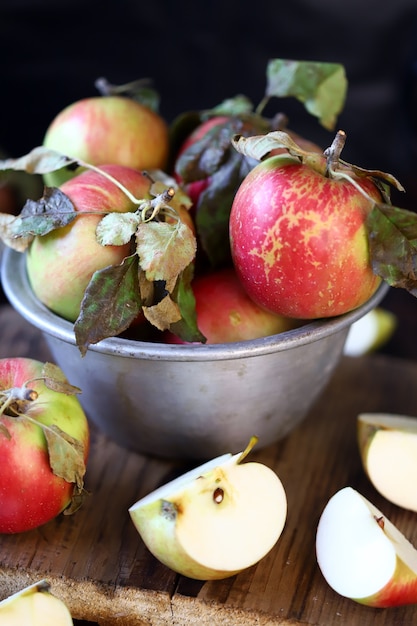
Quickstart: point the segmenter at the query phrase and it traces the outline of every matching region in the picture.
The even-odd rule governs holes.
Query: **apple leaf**
[[[20,171],[24,171],[29,174],[38,174],[40,175],[58,170],[64,167],[76,169],[79,165],[77,159],[65,155],[59,152],[42,146],[38,146],[31,150],[28,154],[18,158],[13,159],[11,158],[0,161],[0,171],[13,170]]]
[[[125,259],[121,264],[107,267],[94,273],[85,291],[81,306],[80,313],[74,325],[77,346],[84,356],[89,345],[97,343],[105,338],[115,336],[127,329],[140,312],[142,304],[140,300],[138,278],[138,259],[136,254]]]
[[[57,188],[46,187],[42,198],[37,201],[31,199],[27,200],[19,216],[16,217],[12,225],[12,231],[15,237],[42,236],[58,228],[64,227],[73,221],[77,215],[75,208],[69,197]]]
[[[304,150],[295,142],[287,132],[281,130],[277,130],[261,135],[254,135],[247,137],[237,134],[232,137],[232,145],[242,155],[247,156],[258,161],[261,161],[270,154],[271,151],[279,149],[285,149],[293,156],[302,158],[313,154]]]
[[[160,97],[157,91],[152,86],[152,81],[146,78],[137,80],[121,85],[117,85],[111,84],[105,77],[100,77],[95,82],[95,86],[102,96],[115,95],[121,95],[134,100],[156,112],[159,112]]]
[[[67,395],[76,395],[81,393],[81,389],[69,383],[65,375],[59,367],[52,363],[46,362],[43,367],[42,376],[45,386],[49,389]]]
[[[102,246],[111,245],[123,245],[129,242],[133,235],[134,235],[141,220],[140,216],[136,213],[129,212],[125,213],[112,212],[104,216],[97,225],[96,232],[96,239]]]
[[[303,103],[307,111],[318,118],[321,124],[328,130],[333,130],[338,116],[344,107],[347,91],[347,81],[344,68],[341,64],[333,63],[290,60],[288,59],[274,59],[269,61],[267,68],[267,82],[266,95],[270,97],[294,97]]]
[[[2,435],[6,437],[6,439],[10,440],[11,438],[11,436],[9,431],[4,424],[0,423],[0,435]]]
[[[367,222],[369,246],[373,271],[390,285],[394,287],[404,288],[413,295],[417,297],[417,214],[411,211],[386,204],[381,203],[376,205],[370,213]]]
[[[86,470],[84,460],[84,446],[80,441],[72,437],[56,425],[48,426],[40,424],[47,441],[50,465],[52,470],[55,475],[59,476],[68,482],[75,484],[78,489],[81,489],[83,485],[83,478]]]
[[[171,297],[168,293],[158,302],[151,306],[143,306],[142,309],[144,315],[149,322],[158,329],[162,331],[169,329],[172,324],[179,321],[181,318],[181,313],[178,305]]]
[[[194,265],[192,262],[179,276],[172,294],[173,299],[176,301],[181,313],[181,319],[171,324],[169,330],[184,341],[191,342],[198,342],[205,343],[206,339],[199,329],[197,323],[194,294],[191,288],[191,283],[194,273]]]
[[[215,116],[232,116],[232,117],[250,114],[254,108],[252,101],[244,95],[239,94],[231,98],[226,99],[211,109],[202,112],[201,116],[202,120]]]
[[[229,220],[231,208],[235,194],[243,179],[255,165],[252,160],[236,153],[230,155],[226,163],[216,172],[211,177],[210,185],[200,194],[195,220],[197,230],[202,248],[206,253],[212,267],[219,267],[230,262]]]
[[[23,237],[16,237],[13,231],[13,225],[16,219],[14,215],[10,214],[6,214],[0,213],[0,238],[4,243],[7,246],[21,253],[25,251],[33,239],[33,236]]]
[[[153,281],[163,280],[168,281],[178,276],[189,264],[194,259],[196,251],[196,243],[194,235],[189,227],[180,221],[175,224],[165,222],[151,221],[139,224],[136,235],[137,252],[141,269],[145,271],[147,279]]]

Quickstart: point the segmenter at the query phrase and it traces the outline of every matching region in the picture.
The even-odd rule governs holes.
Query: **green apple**
[[[350,356],[360,356],[376,350],[386,343],[390,339],[396,328],[397,324],[397,317],[390,311],[377,307],[352,324],[349,331],[344,348],[345,355]]]
[[[151,109],[130,98],[121,96],[99,96],[83,99],[73,103],[58,113],[47,129],[43,142],[44,146],[94,165],[99,165],[111,163],[127,166],[140,170],[149,169],[164,169],[167,162],[169,148],[168,127],[164,119]],[[58,186],[75,175],[73,171],[63,169],[44,176],[45,183],[50,186]]]
[[[316,538],[316,552],[319,567],[328,584],[339,594],[365,605],[382,608],[417,603],[417,551],[399,530],[372,503],[351,487],[345,487],[332,496],[325,507],[319,521]]]
[[[46,581],[42,580],[8,597],[0,603],[0,626],[73,626],[73,621],[71,615],[66,605],[58,598],[49,592],[49,585]]]
[[[275,472],[263,464],[256,462],[241,463],[247,451],[237,454],[225,454],[198,467],[152,492],[140,500],[129,509],[132,520],[147,547],[154,556],[177,573],[196,579],[205,580],[229,577],[258,562],[271,550],[281,535],[286,521],[287,505],[286,495],[282,484]]]
[[[377,491],[392,503],[409,510],[417,511],[417,418],[398,415],[374,413],[365,413],[358,416],[358,438],[361,457],[366,474]]]

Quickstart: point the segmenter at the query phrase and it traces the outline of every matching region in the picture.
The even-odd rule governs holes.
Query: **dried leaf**
[[[140,224],[136,233],[137,252],[141,269],[145,271],[147,279],[153,281],[161,280],[167,281],[179,275],[195,257],[196,249],[196,240],[190,228],[181,222],[174,224],[153,221]]]
[[[33,239],[33,236],[23,237],[16,237],[13,231],[13,225],[16,219],[15,215],[7,214],[0,214],[0,238],[8,248],[9,247],[19,252],[23,252],[26,250]]]
[[[95,82],[96,87],[102,95],[122,95],[134,100],[156,112],[159,112],[160,97],[157,91],[152,86],[152,81],[146,78],[137,80],[121,85],[117,85],[111,84],[105,77],[100,77]]]
[[[120,265],[110,266],[95,272],[86,289],[81,305],[80,313],[74,325],[77,346],[83,356],[87,349],[90,344],[95,344],[105,338],[118,335],[127,329],[140,312],[141,308],[138,280],[138,260],[136,254],[123,260]]]
[[[143,313],[147,320],[157,328],[162,331],[169,329],[171,324],[175,323],[181,319],[181,313],[179,307],[171,298],[168,293],[165,297],[156,304],[150,307],[144,306],[142,307]]]
[[[78,214],[70,198],[58,188],[50,188],[46,187],[42,198],[37,201],[31,199],[27,200],[19,216],[17,216],[12,226],[13,234],[17,237],[42,236],[58,228],[64,227],[72,222]]]
[[[129,212],[125,213],[111,212],[103,217],[98,224],[96,230],[96,236],[97,240],[102,246],[111,245],[119,246],[128,243],[134,234],[141,220],[140,216],[138,214]]]
[[[26,155],[15,159],[7,159],[0,161],[0,171],[13,170],[20,171],[24,171],[30,174],[38,174],[40,175],[58,170],[64,167],[75,169],[79,166],[76,159],[72,158],[54,150],[39,145]]]
[[[246,137],[239,135],[235,135],[232,139],[232,144],[239,153],[259,161],[265,158],[273,150],[285,148],[290,154],[299,157],[303,157],[312,154],[303,149],[284,131],[277,130],[265,134]]]
[[[81,389],[70,384],[61,369],[56,365],[52,363],[46,362],[43,367],[42,374],[44,383],[46,387],[54,391],[68,395],[76,395],[81,393]]]
[[[53,473],[70,483],[74,483],[78,489],[82,489],[86,469],[84,461],[85,451],[82,442],[74,438],[55,425],[50,426],[40,425],[41,426],[47,441],[50,465]]]
[[[367,221],[370,255],[374,273],[384,279],[389,285],[406,289],[413,295],[417,297],[417,213],[383,203],[375,205],[369,216]]]
[[[268,62],[267,71],[267,84],[266,95],[278,97],[294,97],[303,103],[307,111],[318,118],[320,122],[326,129],[333,130],[338,116],[344,107],[347,91],[347,81],[344,67],[336,63],[328,63],[282,59],[274,59]]]
[[[0,423],[0,436],[2,435],[6,437],[6,439],[10,440],[11,438],[10,432],[9,431],[4,424]]]

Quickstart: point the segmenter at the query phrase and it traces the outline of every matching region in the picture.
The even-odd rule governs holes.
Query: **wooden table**
[[[144,547],[126,511],[138,498],[185,469],[170,462],[146,457],[122,449],[100,433],[93,431],[91,452],[85,485],[91,493],[83,508],[71,517],[62,516],[38,529],[24,534],[0,537],[0,599],[42,577],[50,581],[53,592],[67,603],[74,618],[106,626],[173,625],[271,626],[277,624],[327,626],[339,625],[406,626],[417,623],[417,606],[380,610],[363,607],[336,594],[324,581],[315,559],[315,532],[320,514],[329,497],[342,486],[351,485],[368,497],[417,545],[417,514],[401,510],[378,496],[365,477],[360,462],[355,436],[356,415],[363,411],[383,411],[417,415],[417,362],[380,355],[343,360],[330,384],[305,421],[286,440],[250,455],[275,469],[282,479],[288,498],[288,520],[282,536],[273,551],[257,565],[231,578],[214,582],[198,582],[178,576],[155,560]],[[0,356],[28,356],[45,360],[50,358],[41,335],[4,304],[0,309]]]

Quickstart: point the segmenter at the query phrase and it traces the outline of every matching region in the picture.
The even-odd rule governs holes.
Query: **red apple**
[[[279,333],[294,328],[298,324],[293,320],[269,312],[261,308],[250,299],[239,281],[233,268],[227,268],[197,277],[193,282],[192,286],[196,302],[197,325],[209,344],[235,342],[249,340]],[[163,337],[167,343],[185,343],[170,332]]]
[[[26,358],[2,358],[0,362],[0,455],[2,462],[2,469],[0,473],[0,533],[14,533],[26,531],[44,524],[57,516],[70,504],[75,492],[75,480],[66,480],[62,475],[62,470],[72,472],[73,465],[69,466],[68,457],[76,463],[76,475],[82,478],[89,449],[89,430],[87,420],[76,395],[62,392],[59,388],[52,389],[45,382],[44,363]],[[61,385],[66,385],[65,377],[55,365],[48,369],[48,376],[57,375]],[[69,452],[74,446],[62,445],[63,438],[77,441],[77,451],[74,460]],[[52,454],[56,464],[54,473],[51,466]]]
[[[102,216],[102,212],[116,211],[121,212],[135,211],[137,208],[117,186],[99,173],[90,170],[82,173],[63,184],[60,188],[71,200],[76,210],[83,214],[68,225],[33,240],[27,253],[27,269],[30,282],[36,296],[52,311],[70,321],[75,321],[79,315],[81,302],[86,288],[94,272],[110,265],[120,264],[130,252],[129,244],[117,246],[101,246],[96,239],[96,227]],[[139,199],[150,198],[149,192],[151,185],[150,179],[138,171],[124,166],[108,165],[100,168],[110,174]]]
[[[339,315],[360,306],[376,291],[381,279],[372,272],[365,221],[375,202],[381,200],[381,195],[373,182],[368,178],[356,176],[347,166],[342,173],[349,176],[354,182],[326,174],[327,162],[324,156],[316,155],[305,164],[290,156],[276,156],[259,163],[244,179],[234,199],[230,217],[230,237],[232,257],[239,278],[250,297],[261,306],[271,311],[288,317],[309,319]]]
[[[68,106],[57,115],[48,128],[43,142],[44,146],[82,160],[93,165],[114,164],[129,166],[138,170],[164,169],[168,158],[169,143],[167,123],[158,113],[130,98],[119,96],[99,96],[80,100]],[[58,186],[73,176],[75,172],[64,169],[45,175],[45,183],[51,186]]]

